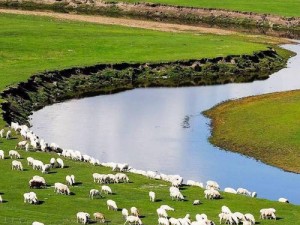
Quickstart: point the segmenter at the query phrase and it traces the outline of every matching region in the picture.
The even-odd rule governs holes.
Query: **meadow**
[[[226,0],[222,1],[214,0],[191,0],[187,1],[173,0],[120,0],[123,2],[128,2],[132,3],[141,2],[147,2],[163,4],[169,5],[184,6],[188,7],[205,8],[223,9],[236,11],[247,12],[252,12],[264,14],[266,13],[276,15],[290,17],[300,17],[300,2],[297,0],[263,0],[265,1],[257,0],[248,1],[246,0]]]
[[[299,155],[300,151],[300,110],[299,106],[300,98],[300,91],[286,92],[250,97],[234,101],[229,101],[218,105],[205,113],[212,119],[213,135],[212,133],[211,142],[223,148],[238,152],[253,157],[266,163],[283,169],[289,171],[300,173],[300,159]]]

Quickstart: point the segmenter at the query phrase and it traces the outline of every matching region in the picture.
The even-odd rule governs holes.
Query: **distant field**
[[[208,111],[208,115],[213,119],[213,135],[211,139],[213,143],[223,148],[235,151],[247,155],[251,156],[264,162],[289,171],[300,173],[300,91],[287,92],[271,94],[247,98],[239,100],[226,102]]]
[[[284,16],[293,17],[300,17],[300,0],[251,0],[253,1],[245,0],[222,0],[224,1],[216,0],[191,0],[187,1],[173,0],[121,0],[119,1],[132,3],[139,2],[148,2],[165,4],[183,6],[205,8],[210,8],[225,9],[239,11],[248,12],[265,13]]]

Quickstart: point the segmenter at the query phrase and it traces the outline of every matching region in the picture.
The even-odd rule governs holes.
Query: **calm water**
[[[300,89],[300,45],[286,45],[285,47],[298,53],[298,55],[290,60],[287,68],[280,71],[273,75],[267,80],[244,84],[234,84],[211,86],[180,88],[159,88],[137,89],[116,94],[74,100],[49,106],[33,114],[32,119],[33,130],[40,136],[44,138],[49,142],[55,142],[64,148],[69,148],[89,154],[103,161],[126,162],[135,168],[147,170],[156,170],[164,173],[181,175],[186,179],[192,179],[204,182],[209,179],[217,180],[222,188],[230,186],[234,188],[243,187],[258,192],[259,197],[277,200],[280,197],[286,197],[294,203],[300,204],[300,196],[298,188],[300,184],[300,175],[288,173],[255,160],[235,153],[228,152],[213,146],[207,140],[210,135],[209,120],[200,114],[201,112],[225,100],[266,93],[296,89]]]

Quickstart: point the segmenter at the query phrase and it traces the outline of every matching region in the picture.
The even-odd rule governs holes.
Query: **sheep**
[[[105,217],[102,213],[98,212],[96,212],[93,214],[95,221],[98,221],[102,223],[105,223]]]
[[[27,157],[27,164],[32,166],[33,164],[34,158],[30,157]]]
[[[45,173],[49,173],[51,166],[50,164],[44,164],[42,167],[42,173],[47,174]]]
[[[168,216],[168,215],[165,209],[161,208],[159,208],[156,210],[159,218],[162,217],[163,218],[167,218]]]
[[[54,168],[56,160],[55,158],[51,158],[50,160],[50,164],[52,168]]]
[[[231,214],[232,213],[230,209],[226,206],[222,206],[221,208],[221,212],[227,214]]]
[[[9,131],[11,130],[7,131],[6,136],[6,138],[7,140],[11,138],[11,131]]]
[[[112,194],[112,191],[110,187],[105,185],[104,184],[101,188],[101,193],[104,192],[106,194]]]
[[[117,205],[115,201],[109,199],[108,201],[107,199],[107,204],[108,210],[112,210],[117,211],[118,209]]]
[[[225,192],[233,194],[237,194],[237,191],[235,189],[228,187],[224,189],[224,193]]]
[[[214,189],[208,189],[210,190],[205,190],[204,192],[206,200],[207,199],[220,199],[221,197],[220,193],[216,190]]]
[[[35,221],[31,224],[34,225],[44,225],[44,223],[39,222]]]
[[[10,158],[14,158],[19,159],[21,158],[20,154],[16,151],[14,150],[10,150],[9,153]]]
[[[71,177],[72,176],[67,175],[66,177],[66,181],[67,185],[72,186],[73,185],[73,181]]]
[[[235,217],[238,217],[236,218],[240,221],[239,222],[245,221],[246,220],[244,215],[242,213],[238,212],[235,212],[233,213]]]
[[[5,159],[4,151],[2,150],[0,150],[0,159]]]
[[[260,212],[260,218],[263,219],[275,219],[276,221],[276,214],[275,216],[276,210],[273,208],[267,208],[265,209],[261,209]]]
[[[32,162],[32,166],[34,170],[42,170],[42,169],[44,165],[44,163],[42,161],[38,160],[33,160]]]
[[[99,191],[100,190],[95,189],[91,189],[89,193],[89,196],[92,200],[95,196],[100,196],[101,198],[101,195]]]
[[[166,218],[161,217],[159,218],[158,219],[158,225],[169,225],[169,220]]]
[[[5,130],[3,129],[1,129],[0,132],[0,137],[3,138],[4,136],[4,134]]]
[[[90,215],[87,213],[83,212],[79,212],[76,214],[77,222],[78,224],[79,222],[83,224],[88,224],[90,219]]]
[[[13,160],[12,163],[12,170],[18,170],[23,171],[23,167],[21,162],[19,161]]]
[[[181,225],[180,221],[177,219],[172,217],[169,219],[169,223],[172,225]]]
[[[29,182],[29,187],[32,188],[40,188],[46,185],[43,184],[45,183],[40,182],[42,181],[36,181],[38,180],[31,179]]]
[[[28,152],[30,147],[30,144],[28,143],[26,143],[25,147],[25,151]]]
[[[249,221],[251,224],[252,225],[256,224],[255,223],[255,219],[253,215],[249,213],[246,213],[244,216],[246,221]]]
[[[248,196],[252,196],[251,192],[246,189],[242,188],[238,188],[237,190],[237,194],[245,195]]]
[[[172,191],[171,193],[170,191],[170,196],[172,200],[176,199],[177,200],[184,200],[184,197],[180,191]]]
[[[155,202],[155,192],[151,191],[149,193],[149,197],[151,202]]]
[[[59,168],[64,168],[64,163],[62,159],[58,158],[56,160]]]
[[[289,203],[289,200],[285,198],[279,198],[278,201],[284,203]]]
[[[187,185],[191,186],[195,186],[203,188],[204,187],[203,183],[198,182],[191,180],[187,180]]]
[[[123,173],[119,173],[115,174],[115,177],[117,181],[118,184],[120,182],[127,183],[129,182],[129,179],[127,175]]]
[[[135,216],[127,216],[126,220],[124,224],[125,225],[126,225],[126,223],[137,225],[142,225],[142,222],[139,217]]]
[[[191,224],[190,215],[191,214],[185,214],[187,215],[183,218],[180,218],[178,219],[182,225],[190,225]]]
[[[200,205],[200,203],[201,205],[200,200],[194,200],[193,203],[193,205]]]
[[[27,143],[27,141],[22,141],[18,142],[18,143],[15,147],[16,150],[18,148],[21,149],[25,148],[25,146]]]
[[[174,208],[171,207],[167,205],[162,205],[159,207],[167,211],[175,211]]]
[[[125,220],[126,220],[126,219],[129,214],[128,210],[125,208],[123,208],[122,211],[122,215]]]
[[[206,189],[212,189],[219,190],[220,188],[219,184],[215,181],[208,180],[210,181],[207,181]]]
[[[28,193],[24,193],[23,195],[24,199],[24,203],[37,204],[38,202],[38,200],[36,194],[34,192],[30,192]]]
[[[0,203],[3,203],[3,200],[1,194],[0,197]]]
[[[62,194],[70,195],[70,191],[68,187],[66,187],[68,186],[61,183],[55,183],[54,186],[54,192]]]
[[[34,175],[32,179],[40,182],[44,184],[43,185],[47,186],[46,185],[46,182],[44,178],[40,176],[35,175],[35,177]]]
[[[139,215],[139,210],[135,207],[131,207],[130,209],[131,215],[138,217]]]

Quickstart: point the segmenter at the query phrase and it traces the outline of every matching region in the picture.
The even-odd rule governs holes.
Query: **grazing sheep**
[[[251,196],[252,195],[251,192],[246,189],[242,188],[238,188],[237,190],[237,194],[246,195],[247,196]]]
[[[116,202],[112,200],[107,200],[107,204],[108,210],[112,210],[117,211],[118,209]]]
[[[7,131],[6,135],[6,139],[10,139],[11,137],[11,131],[9,131],[11,130]]]
[[[288,199],[284,198],[279,198],[278,201],[284,203],[289,203]]]
[[[42,167],[42,173],[46,174],[49,173],[51,166],[50,164],[44,164]]]
[[[3,129],[1,129],[0,132],[0,137],[3,138],[4,136],[4,134],[5,130]]]
[[[151,202],[155,202],[155,192],[151,191],[149,193],[150,200]]]
[[[70,195],[70,191],[67,185],[60,183],[55,183],[54,186],[54,192],[61,194],[63,194]]]
[[[243,214],[239,212],[235,212],[233,213],[236,218],[237,218],[239,222],[245,221],[246,220],[244,214]]]
[[[227,214],[231,214],[232,213],[230,209],[226,206],[222,206],[221,208],[221,212]]]
[[[200,203],[201,205],[200,200],[194,200],[193,203],[193,205],[200,205]]]
[[[72,186],[73,185],[73,181],[71,177],[72,176],[67,175],[66,177],[66,181],[67,185]]]
[[[31,157],[27,157],[27,161],[28,165],[32,165],[31,166],[33,165],[34,158]]]
[[[31,179],[29,182],[29,187],[32,188],[40,188],[45,186],[46,185],[42,182],[34,179]]]
[[[90,215],[87,213],[83,212],[79,212],[76,214],[77,222],[77,223],[88,224],[90,219]]]
[[[3,203],[3,200],[1,194],[0,197],[0,203]]]
[[[38,160],[33,160],[32,162],[32,166],[34,170],[42,170],[42,169],[44,165],[44,163],[42,161]]]
[[[20,154],[16,151],[14,150],[10,150],[9,153],[10,158],[14,158],[19,159],[21,158]]]
[[[95,196],[100,196],[101,198],[101,195],[99,191],[100,190],[95,189],[91,189],[89,195],[90,198],[93,199],[94,199]]]
[[[50,164],[52,168],[54,168],[56,160],[55,158],[51,158],[50,160]]]
[[[16,150],[18,148],[21,149],[25,148],[25,146],[27,143],[27,141],[22,141],[18,142],[18,143],[15,147]]]
[[[5,159],[4,151],[2,150],[0,150],[0,159]]]
[[[128,215],[124,224],[125,225],[126,225],[126,223],[137,225],[142,225],[142,222],[139,217],[130,215],[129,217]]]
[[[110,187],[105,185],[104,184],[101,188],[101,193],[104,192],[106,194],[112,194],[112,191]]]
[[[210,181],[207,181],[206,189],[212,189],[219,190],[220,188],[219,184],[215,181],[208,180]]]
[[[59,168],[64,168],[64,163],[62,159],[58,158],[56,160]]]
[[[181,225],[180,221],[177,219],[172,217],[169,219],[169,223],[172,225]]]
[[[21,162],[16,160],[13,160],[12,163],[12,170],[18,170],[23,171],[23,167]]]
[[[98,212],[96,212],[93,214],[95,221],[99,221],[101,223],[105,223],[105,217],[102,213]]]
[[[266,209],[261,209],[260,212],[260,218],[263,219],[275,219],[276,221],[276,214],[275,216],[276,210],[273,208],[264,208]]]
[[[209,189],[204,191],[205,197],[207,199],[220,199],[221,197],[220,193],[216,190],[214,189]]]
[[[37,204],[38,202],[38,200],[36,194],[33,192],[28,192],[30,193],[25,193],[23,194],[24,198],[24,203]]]
[[[36,221],[31,224],[33,225],[44,225],[44,223],[38,222]]]
[[[171,207],[167,205],[162,205],[159,207],[167,211],[175,211],[174,208]]]
[[[25,151],[28,152],[30,148],[30,144],[28,142],[25,146]]]
[[[139,217],[139,210],[135,207],[131,207],[130,209],[131,215],[138,217]]]
[[[125,208],[123,208],[122,211],[122,215],[125,220],[126,220],[127,216],[128,218],[129,213],[127,209]]]
[[[169,220],[166,218],[161,217],[159,218],[158,219],[158,225],[169,225]]]
[[[168,216],[168,215],[165,209],[161,208],[159,208],[155,211],[157,211],[157,214],[159,218],[163,217],[161,218],[167,218]]]
[[[184,197],[180,191],[172,191],[171,193],[170,191],[170,196],[172,200],[176,199],[177,200],[184,200]]]
[[[127,175],[123,173],[117,173],[116,175],[115,173],[115,178],[118,184],[119,182],[128,183],[129,181],[129,179]]]
[[[250,225],[254,225],[256,223],[255,219],[253,215],[249,213],[248,213],[244,215],[246,221],[248,221],[252,224]]]
[[[228,187],[224,189],[224,193],[225,192],[233,194],[237,194],[237,191],[235,189]]]

